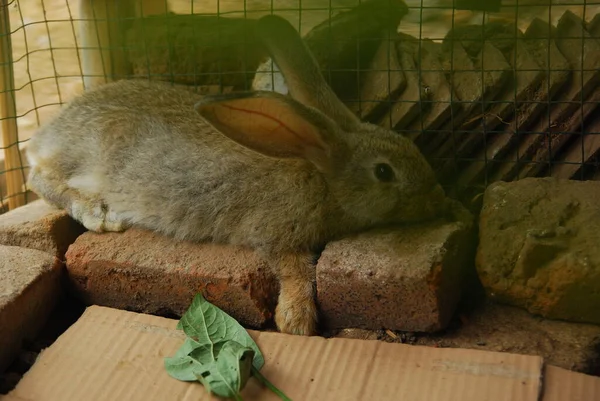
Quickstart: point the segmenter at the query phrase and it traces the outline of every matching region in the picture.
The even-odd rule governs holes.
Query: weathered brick
[[[80,236],[66,253],[67,269],[75,290],[85,302],[146,313],[171,314],[181,315],[189,306],[195,294],[201,291],[207,299],[241,322],[254,327],[260,327],[272,316],[278,291],[278,282],[265,262],[249,249],[215,244],[198,244],[174,240],[158,234],[138,229],[130,229],[123,233],[109,233],[99,234],[88,232]]]
[[[62,258],[68,247],[85,229],[64,211],[56,208],[42,200],[38,200],[4,214],[0,215],[0,244],[41,250]]]
[[[4,370],[19,351],[23,340],[32,338],[45,322],[60,296],[61,292],[60,286],[61,264],[50,254],[36,250],[17,247],[0,245],[0,373]]]
[[[479,230],[480,238],[476,263],[479,276],[489,295],[500,302],[525,308],[532,313],[547,317],[581,322],[600,323],[600,211],[598,200],[600,196],[600,182],[560,180],[552,178],[529,178],[509,183],[499,182],[491,185],[485,192]]]
[[[317,282],[318,302],[325,325],[331,328],[343,328],[386,329],[423,332],[440,330],[446,326],[455,310],[460,295],[465,269],[472,261],[474,249],[471,222],[434,222],[427,224],[399,229],[375,230],[330,243],[326,247],[317,264]]]

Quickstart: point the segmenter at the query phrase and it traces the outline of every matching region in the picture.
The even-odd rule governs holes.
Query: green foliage
[[[221,397],[230,398],[241,400],[240,393],[253,373],[263,384],[287,401],[286,396],[265,379],[259,372],[264,364],[264,359],[262,353],[245,329],[234,319],[217,307],[206,301],[202,295],[197,294],[191,305],[178,323],[177,328],[184,331],[187,337],[182,346],[178,349],[173,357],[165,358],[165,367],[169,375],[176,379],[183,381],[199,381],[210,392]]]

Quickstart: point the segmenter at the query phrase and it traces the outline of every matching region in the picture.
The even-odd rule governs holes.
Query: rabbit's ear
[[[196,111],[220,132],[242,145],[268,156],[280,158],[303,158],[309,160],[322,171],[328,171],[331,167],[330,147],[325,139],[331,131],[332,122],[328,122],[326,117],[321,115],[282,95],[268,92],[250,92],[208,97],[195,105]]]
[[[268,15],[259,19],[257,23],[257,34],[275,63],[279,68],[286,82],[291,96],[302,104],[316,108],[328,116],[346,130],[353,130],[360,122],[357,116],[344,105],[324,79],[317,61],[294,27],[287,20],[275,15]]]

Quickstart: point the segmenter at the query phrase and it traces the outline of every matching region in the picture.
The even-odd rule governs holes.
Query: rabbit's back
[[[117,140],[123,148],[150,141],[185,141],[189,145],[196,140],[207,141],[226,140],[219,134],[214,132],[204,119],[194,112],[194,106],[202,97],[192,92],[175,88],[163,83],[131,80],[113,83],[105,85],[96,90],[85,93],[68,104],[52,122],[39,130],[29,145],[38,154],[44,149],[59,152],[84,152],[90,155],[89,151],[106,150]]]
[[[83,193],[100,197],[112,211],[131,223],[183,239],[198,241],[210,239],[225,242],[270,248],[275,243],[291,246],[309,246],[320,241],[325,234],[322,228],[325,215],[334,217],[324,206],[328,193],[323,177],[305,161],[267,157],[236,143],[213,129],[193,108],[202,96],[164,84],[141,81],[122,81],[106,85],[75,100],[53,121],[32,138],[28,152],[31,162],[61,177],[69,186]]]

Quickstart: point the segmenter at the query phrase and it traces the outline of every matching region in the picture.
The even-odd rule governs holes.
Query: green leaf
[[[195,349],[204,346],[204,345],[199,343],[192,339],[188,337],[185,340],[184,344],[177,350],[174,356],[175,357],[183,357],[188,355]]]
[[[216,361],[202,364],[200,368],[194,370],[194,373],[199,381],[211,392],[221,397],[236,397],[241,391],[246,384],[251,374],[254,352],[250,347],[245,347],[234,341],[228,341],[223,343],[221,350]]]
[[[173,357],[169,358],[165,358],[164,365],[169,375],[179,380],[186,381],[195,381],[196,377],[193,370],[201,363],[195,358],[189,356],[194,350],[203,347],[207,347],[207,345],[203,345],[188,337],[185,340],[182,346],[178,349]]]
[[[219,308],[206,301],[203,296],[199,293],[195,297],[191,305],[178,323],[177,328],[183,330],[186,335],[201,344],[213,344],[228,340],[232,340],[246,347],[251,347],[254,351],[253,366],[259,371],[264,364],[264,358],[258,347],[244,328],[234,319]]]
[[[202,364],[192,358],[188,356],[179,357],[175,356],[170,358],[165,358],[164,365],[166,369],[168,374],[172,377],[178,380],[185,381],[193,381],[197,380],[196,372],[202,368]]]
[[[198,361],[202,364],[207,364],[213,362],[217,359],[220,352],[226,342],[218,342],[220,343],[204,345],[195,349],[188,355],[192,358]]]
[[[283,400],[290,401],[284,394],[260,374],[259,370],[264,364],[264,357],[255,343],[243,327],[223,311],[205,300],[200,293],[194,299],[192,304],[178,323],[177,328],[184,331],[187,337],[185,341],[172,358],[165,358],[165,366],[170,376],[183,381],[192,381],[197,380],[204,385],[207,391],[221,397],[233,398],[241,401],[240,393],[252,374]]]
[[[228,341],[222,348],[216,363],[217,367],[222,375],[228,375],[235,376],[235,382],[238,386],[238,393],[245,386],[251,374],[253,364],[252,363],[255,352],[253,349],[244,346],[234,341]]]
[[[215,365],[215,361],[210,364],[202,366],[202,370],[195,371],[196,379],[204,386],[208,393],[213,393],[213,390],[211,385],[210,374],[211,376],[210,370],[213,365]]]
[[[211,392],[222,397],[232,397],[241,391],[250,377],[254,352],[251,348],[245,347],[234,341],[226,341],[211,345],[202,345],[193,349],[188,355],[165,358],[165,367],[170,376],[181,381],[193,381],[198,380]],[[216,359],[211,356],[217,355]]]

